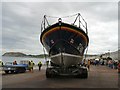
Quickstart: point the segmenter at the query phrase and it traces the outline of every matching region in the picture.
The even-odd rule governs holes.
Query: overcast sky
[[[61,17],[62,16],[70,15],[75,14],[79,12],[84,18],[88,24],[88,30],[90,42],[89,41],[88,53],[91,54],[99,54],[104,53],[109,51],[107,50],[113,51],[117,51],[118,47],[118,3],[108,2],[107,3],[103,2],[103,3],[88,2],[82,3],[84,2],[75,2],[77,3],[69,2],[21,2],[16,3],[14,2],[3,2],[2,5],[2,53],[8,52],[11,51],[18,52],[22,52],[28,54],[41,54],[43,53],[43,49],[41,44],[39,40],[40,33],[40,25],[44,15],[57,16]],[[74,22],[72,21],[72,19],[70,23]],[[57,18],[56,21],[57,23]]]

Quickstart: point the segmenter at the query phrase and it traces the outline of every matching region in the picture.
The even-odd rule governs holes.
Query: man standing
[[[91,62],[92,61],[88,60],[87,66],[90,71],[90,66]]]
[[[34,61],[33,63],[32,59],[30,63],[31,72],[33,72]]]
[[[41,60],[38,64],[39,70],[40,72],[42,64]]]
[[[46,62],[47,68],[49,64],[49,63],[48,59]]]

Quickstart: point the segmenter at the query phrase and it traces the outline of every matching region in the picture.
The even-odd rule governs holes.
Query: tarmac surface
[[[110,69],[109,67],[105,66],[91,66],[89,73],[89,77],[86,79],[79,79],[79,78],[64,76],[66,77],[61,76],[56,78],[47,79],[45,75],[45,68],[40,71],[39,72],[37,68],[36,68],[33,73],[28,71],[26,73],[14,74],[3,74],[2,77],[2,88],[118,88],[118,80],[120,75],[118,73],[116,69]]]

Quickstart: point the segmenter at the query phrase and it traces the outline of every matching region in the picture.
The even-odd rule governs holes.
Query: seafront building
[[[109,52],[102,54],[102,58],[105,58],[110,57],[114,60],[119,60],[120,53],[120,49],[119,51],[111,52]],[[96,59],[96,58],[100,59],[101,54],[97,55],[86,55],[86,59]],[[85,59],[85,56],[84,57]]]

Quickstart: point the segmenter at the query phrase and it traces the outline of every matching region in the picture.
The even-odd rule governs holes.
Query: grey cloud
[[[40,43],[39,39],[40,31],[40,24],[43,18],[43,15],[58,16],[60,17],[63,16],[75,14],[79,12],[80,12],[87,22],[88,24],[89,33],[90,41],[89,49],[89,53],[100,53],[105,51],[109,49],[113,50],[113,51],[117,49],[117,45],[116,47],[117,42],[116,37],[111,37],[110,35],[112,34],[116,36],[117,32],[117,25],[116,27],[117,21],[117,3],[88,3],[62,2],[63,3],[57,2],[46,2],[48,3],[42,2],[38,3],[32,2],[16,3],[10,2],[12,3],[6,2],[4,2],[2,6],[2,13],[3,11],[2,18],[2,26],[3,30],[2,30],[3,50],[7,50],[10,51],[11,49],[15,51],[24,51],[28,53],[39,54],[39,53],[43,53],[42,46]],[[51,19],[52,22],[57,22],[57,19]],[[112,24],[116,24],[114,25],[112,27]],[[48,17],[49,21],[51,20]],[[105,44],[108,43],[109,43],[109,45]]]

